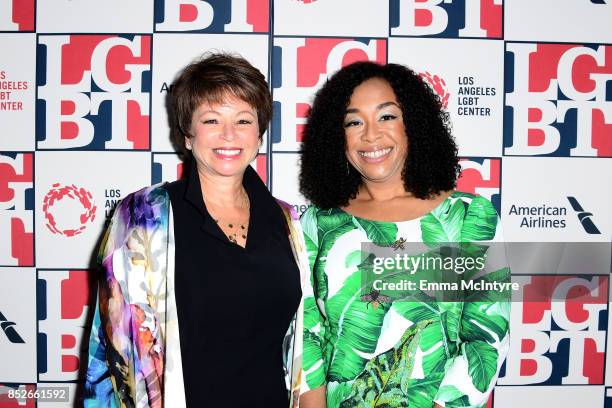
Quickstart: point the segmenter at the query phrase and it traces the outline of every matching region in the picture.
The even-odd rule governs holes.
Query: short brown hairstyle
[[[174,82],[172,88],[170,96],[170,121],[173,141],[183,154],[187,153],[184,143],[184,138],[191,136],[189,132],[191,125],[193,112],[204,102],[211,104],[223,102],[228,94],[236,97],[250,104],[257,112],[260,140],[267,128],[272,114],[272,99],[267,83],[263,74],[243,57],[226,53],[207,53],[202,57],[186,66]]]

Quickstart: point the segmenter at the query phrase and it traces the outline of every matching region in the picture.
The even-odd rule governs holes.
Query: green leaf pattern
[[[339,405],[343,408],[350,408],[358,406],[377,406],[400,407],[405,404],[405,396],[408,392],[410,376],[414,367],[414,359],[423,328],[431,324],[432,320],[424,320],[406,330],[398,344],[388,351],[378,355],[367,362],[362,372],[353,382],[350,395]]]
[[[478,302],[427,302],[417,298],[412,301],[399,301],[373,306],[360,299],[369,282],[363,282],[360,270],[367,267],[368,254],[362,253],[361,242],[367,241],[386,246],[393,244],[398,238],[397,223],[371,221],[353,216],[339,209],[321,210],[313,206],[304,213],[302,220],[312,275],[312,294],[305,293],[304,372],[309,389],[327,384],[327,404],[328,408],[347,407],[432,407],[434,401],[442,402],[448,407],[476,407],[485,405],[507,350],[509,309],[508,303],[480,297]],[[489,200],[469,194],[455,192],[432,211],[419,219],[422,242],[432,247],[439,243],[456,242],[468,243],[465,250],[482,250],[482,245],[470,246],[472,242],[499,239],[499,225],[497,213]],[[507,267],[477,278],[483,280],[510,278]]]

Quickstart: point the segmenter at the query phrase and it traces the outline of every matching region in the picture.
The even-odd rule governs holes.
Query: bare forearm
[[[326,408],[326,386],[322,386],[315,389],[306,392],[300,396],[300,400],[299,405],[300,408]]]

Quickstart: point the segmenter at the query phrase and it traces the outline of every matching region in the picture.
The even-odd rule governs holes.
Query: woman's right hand
[[[300,396],[299,404],[299,408],[326,408],[326,387],[324,385],[317,388],[310,390],[306,392]]]

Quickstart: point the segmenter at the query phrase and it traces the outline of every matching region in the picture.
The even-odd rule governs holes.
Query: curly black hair
[[[408,154],[402,173],[405,189],[416,197],[423,199],[431,198],[443,191],[454,189],[460,168],[457,155],[457,147],[451,133],[449,114],[442,109],[439,96],[412,70],[400,64],[380,64],[372,62],[356,62],[343,68],[333,75],[316,94],[303,135],[301,150],[300,191],[309,200],[318,207],[326,209],[348,205],[349,200],[354,199],[362,182],[361,174],[347,161],[345,153],[346,147],[344,120],[349,102],[355,88],[368,79],[379,78],[386,80],[393,89],[402,111],[408,144]]]

